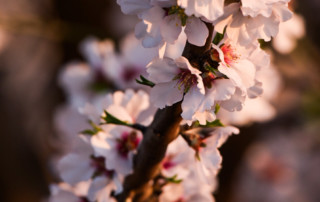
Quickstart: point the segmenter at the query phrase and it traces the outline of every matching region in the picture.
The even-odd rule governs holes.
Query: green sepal
[[[226,26],[223,31],[223,33],[219,33],[217,32],[212,42],[213,44],[217,45],[221,42],[224,37],[226,30]]]
[[[177,174],[169,178],[165,178],[167,182],[178,184],[182,182],[184,180],[182,179],[177,179]]]
[[[137,83],[151,87],[154,87],[155,85],[155,84],[147,79],[141,75],[140,76],[141,81],[137,79],[136,80]]]
[[[206,125],[202,125],[198,123],[196,124],[200,127],[204,127],[202,128],[211,127],[224,127],[224,126],[219,119],[217,119],[211,122],[208,122],[207,120]]]
[[[181,15],[180,17],[181,23],[182,26],[186,26],[187,21],[188,17],[188,16],[184,14],[185,15]]]
[[[121,120],[112,115],[105,110],[104,111],[105,115],[102,116],[102,119],[106,121],[107,124],[114,124],[119,125],[130,126],[132,125],[127,122]]]
[[[92,127],[92,129],[86,129],[86,130],[79,132],[82,134],[88,135],[92,136],[97,134],[99,132],[103,130],[97,125],[90,120],[89,123]]]
[[[196,150],[195,156],[196,160],[201,161],[200,155],[198,150],[197,152]]]
[[[219,104],[217,104],[215,105],[215,109],[214,113],[217,114],[219,112],[220,108],[221,108]]]

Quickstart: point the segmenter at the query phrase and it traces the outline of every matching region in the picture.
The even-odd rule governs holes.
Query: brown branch
[[[124,202],[132,200],[135,201],[154,201],[152,186],[148,183],[159,174],[161,162],[165,155],[169,143],[175,139],[178,135],[180,127],[180,123],[182,119],[180,115],[182,111],[181,106],[181,101],[169,107],[163,109],[159,109],[156,114],[153,121],[149,127],[147,127],[142,141],[137,154],[134,159],[134,172],[126,177],[123,185],[124,191],[115,197],[120,202]],[[187,59],[194,60],[210,49],[213,35],[213,28],[212,24],[206,23],[209,30],[209,36],[204,47],[197,47],[187,42],[183,54]]]

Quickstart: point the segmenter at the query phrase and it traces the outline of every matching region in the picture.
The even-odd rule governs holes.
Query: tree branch
[[[136,201],[150,201],[153,193],[152,186],[148,183],[159,174],[160,170],[161,162],[165,155],[168,144],[177,137],[179,133],[180,123],[182,119],[180,115],[182,111],[181,106],[181,101],[171,106],[158,110],[151,125],[147,127],[142,141],[137,154],[134,158],[134,172],[126,177],[123,185],[124,191],[115,197],[120,202],[126,202],[131,200]],[[212,24],[206,23],[209,31],[209,37],[207,38],[205,46],[199,47],[193,45],[187,42],[183,54],[183,56],[191,60],[195,60],[200,57],[211,48],[211,44],[213,35],[213,28]]]

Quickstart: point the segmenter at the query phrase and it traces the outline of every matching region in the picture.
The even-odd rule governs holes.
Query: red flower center
[[[132,131],[131,133],[127,132],[122,133],[121,138],[118,138],[117,141],[117,147],[116,147],[119,154],[124,158],[128,158],[128,153],[133,150],[134,150],[138,147],[140,140],[140,139],[138,136],[136,131]]]

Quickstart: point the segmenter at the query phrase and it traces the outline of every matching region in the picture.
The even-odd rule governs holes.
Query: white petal
[[[72,153],[65,156],[59,161],[58,166],[57,166],[62,179],[66,182],[73,185],[81,181],[89,180],[91,176],[92,177],[94,170],[94,169],[91,165],[90,157],[88,156],[84,156]]]
[[[97,199],[97,197],[102,190],[110,183],[110,179],[104,176],[97,176],[99,177],[95,177],[92,182],[88,191],[88,199],[91,201],[96,201]],[[110,191],[109,196],[110,196],[112,190],[108,190]]]
[[[225,109],[232,112],[236,110],[236,111],[240,111],[243,107],[243,103],[244,103],[246,97],[244,96],[242,91],[238,88],[237,87],[235,94],[231,96],[232,97],[228,100],[220,102],[220,106]]]
[[[121,106],[115,105],[111,105],[105,110],[113,116],[119,119],[119,120],[126,121],[129,123],[133,123],[133,117],[130,116],[125,108]]]
[[[135,30],[135,36],[139,39],[143,38],[146,34],[148,32],[146,32],[148,25],[143,22],[145,21],[143,21],[139,22],[137,25],[136,23]]]
[[[106,138],[110,135],[105,134],[107,133],[99,132],[98,134],[94,135],[91,139],[91,143],[94,150],[95,157],[96,156],[105,156],[109,149],[111,149],[111,147],[107,141],[106,142]]]
[[[254,86],[253,86],[249,88],[248,87],[247,93],[248,97],[252,99],[253,98],[255,98],[259,96],[263,93],[262,83],[258,81],[256,81]]]
[[[164,18],[161,24],[161,34],[164,40],[169,43],[174,43],[178,38],[180,34],[182,29],[181,25],[181,21],[178,15],[176,14],[172,14],[174,15],[169,15],[165,17]]]
[[[231,67],[220,65],[218,68],[219,71],[227,76],[233,81],[234,81],[236,85],[244,91],[245,91],[245,89],[250,87],[254,85],[255,72],[255,68],[253,64],[250,61],[246,60],[239,60],[235,62],[230,66]]]
[[[179,70],[175,63],[172,59],[166,57],[162,59],[158,58],[155,58],[147,67],[147,71],[149,74],[149,79],[153,82],[157,83],[168,82],[170,81],[178,74]]]
[[[197,46],[204,46],[207,38],[208,38],[209,32],[207,27],[203,21],[202,21],[198,18],[193,17],[189,17],[186,25],[185,32],[187,36],[188,40],[188,42]]]
[[[151,89],[150,96],[150,102],[154,104],[154,106],[155,106],[162,109],[163,108],[166,106],[170,106],[177,102],[181,101],[183,97],[183,89],[179,90],[176,81],[170,81],[172,82],[162,83],[157,84]]]
[[[182,111],[183,111],[181,115],[184,119],[189,120],[191,120],[193,115],[195,114],[198,109],[201,102],[204,97],[204,96],[197,87],[192,87],[186,94],[182,103]]]
[[[137,14],[151,7],[150,3],[149,5],[149,0],[117,0],[117,2],[121,7],[121,11],[126,14]]]
[[[138,117],[141,112],[149,107],[149,98],[147,94],[143,91],[140,90],[135,94],[134,95],[130,101],[126,106],[126,109],[129,114],[132,118],[133,119],[133,123],[135,123]]]

